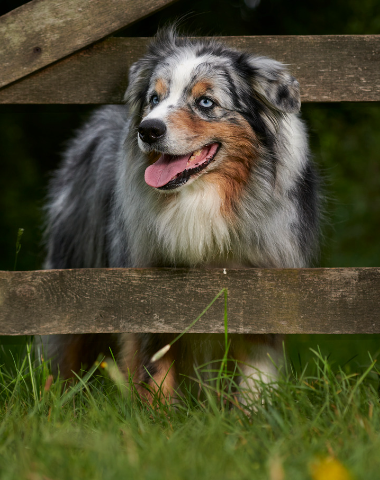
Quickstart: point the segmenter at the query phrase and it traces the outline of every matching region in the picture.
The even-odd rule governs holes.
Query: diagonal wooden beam
[[[303,102],[380,101],[380,35],[343,35],[339,36],[279,36],[225,37],[220,39],[236,48],[245,50],[258,54],[267,55],[288,64],[293,75],[299,80],[301,87],[301,97]],[[130,65],[144,54],[150,38],[109,38],[7,87],[0,90],[0,103],[45,103],[92,104],[121,103],[128,81],[127,77]]]
[[[228,288],[228,328],[230,333],[380,333],[380,268],[289,269],[218,269],[206,270],[186,269],[91,269],[14,272],[0,272],[0,335],[47,334],[62,333],[181,332],[193,321],[223,288]],[[224,333],[224,300],[222,295],[190,332]]]
[[[129,0],[63,0],[34,0],[0,17],[0,88],[38,70],[114,33],[119,30],[171,4],[177,0],[147,0],[141,1]]]

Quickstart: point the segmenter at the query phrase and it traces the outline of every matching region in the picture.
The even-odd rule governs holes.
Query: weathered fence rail
[[[1,64],[0,87],[4,86],[38,70],[114,33],[123,28],[173,3],[176,0],[145,0],[141,3],[134,0],[114,0],[110,1],[96,0],[39,0],[27,3],[0,17],[0,52]]]
[[[335,268],[331,269],[212,269],[208,270],[176,269],[91,269],[14,272],[0,272],[0,335],[71,333],[131,332],[181,332],[198,316],[222,288],[228,288],[228,311],[229,333],[380,333],[380,268]],[[223,317],[224,302],[221,296],[190,332],[220,333],[224,331]]]
[[[280,36],[220,37],[223,41],[237,48],[272,57],[289,65],[290,70],[299,81],[301,86],[301,97],[303,102],[380,101],[380,35],[336,35],[334,36]],[[0,103],[42,103],[93,104],[122,103],[123,95],[127,86],[128,70],[131,64],[143,55],[150,38],[109,38],[0,90]]]

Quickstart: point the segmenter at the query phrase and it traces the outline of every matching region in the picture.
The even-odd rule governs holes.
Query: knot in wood
[[[19,286],[16,290],[16,295],[20,297],[27,298],[33,298],[36,294],[36,289],[33,287],[29,285],[21,285],[23,286]]]

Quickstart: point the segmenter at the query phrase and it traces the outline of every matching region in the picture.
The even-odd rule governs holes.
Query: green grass
[[[215,373],[216,383],[202,383],[203,396],[201,401],[189,394],[175,407],[157,402],[152,408],[139,400],[130,384],[120,384],[109,362],[109,376],[104,369],[95,369],[66,389],[57,378],[46,392],[44,388],[49,376],[49,366],[45,361],[37,365],[32,356],[32,347],[27,343],[26,350],[14,353],[3,349],[3,365],[0,369],[0,478],[21,480],[96,479],[225,479],[311,479],[322,480],[335,479],[378,479],[380,468],[380,413],[377,364],[368,357],[367,368],[348,374],[339,367],[333,368],[319,352],[311,352],[302,372],[292,370],[291,365],[282,372],[276,389],[261,385],[264,400],[244,409],[229,406],[237,401],[232,393],[234,381],[224,367]],[[322,459],[326,459],[324,472],[319,474],[316,465]],[[341,468],[340,477],[333,468]]]

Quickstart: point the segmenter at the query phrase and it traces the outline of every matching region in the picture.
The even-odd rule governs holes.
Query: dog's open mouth
[[[177,188],[187,183],[189,179],[207,167],[214,158],[220,147],[220,143],[214,143],[205,146],[200,149],[185,155],[178,156],[167,154],[162,154],[156,162],[148,167],[145,171],[145,180],[147,184],[155,188],[163,190],[168,190]]]

